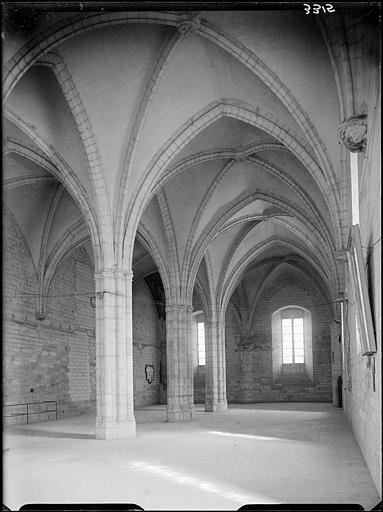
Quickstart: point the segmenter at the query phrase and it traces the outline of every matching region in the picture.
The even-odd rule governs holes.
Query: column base
[[[98,424],[96,421],[96,439],[103,440],[116,440],[131,439],[136,437],[136,421],[128,421],[130,422],[119,423],[115,422],[102,423]]]
[[[178,422],[191,421],[193,418],[194,408],[187,410],[167,411],[167,422],[169,422],[173,423]]]
[[[221,402],[219,403],[205,403],[205,412],[215,412],[226,411],[227,409],[227,402]]]

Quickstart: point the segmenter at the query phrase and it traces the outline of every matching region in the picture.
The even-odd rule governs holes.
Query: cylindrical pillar
[[[133,368],[132,359],[128,357],[131,352],[132,338],[131,329],[126,328],[132,320],[131,301],[131,277],[127,279],[123,271],[105,270],[96,274],[96,366],[97,404],[96,439],[123,439],[135,436],[135,423],[132,405],[133,401]]]
[[[212,321],[205,323],[206,333],[206,358],[205,381],[206,393],[205,410],[208,412],[222,411],[227,409],[226,392],[226,370],[224,338],[224,326],[223,322]]]
[[[217,322],[213,321],[205,322],[205,356],[206,354],[205,363],[205,411],[209,412],[213,412],[217,409],[215,407],[218,402],[218,376],[217,353]]]
[[[115,286],[113,272],[111,271],[104,271],[98,273],[96,277],[96,313],[98,321],[96,325],[96,360],[97,386],[98,384],[97,397],[100,405],[97,409],[96,428],[96,438],[104,439],[107,426],[113,424],[115,420],[115,334],[114,301]]]
[[[166,330],[167,362],[167,420],[170,422],[187,421],[192,419],[194,407],[193,402],[193,378],[191,336],[191,315],[192,309],[190,306],[182,304],[173,304],[166,307]]]
[[[132,288],[133,272],[127,271],[125,274],[125,312],[126,334],[126,388],[127,392],[126,399],[126,410],[127,420],[131,427],[131,432],[135,434],[136,425],[134,413],[134,386],[133,377],[134,379],[133,370],[133,299]]]
[[[219,338],[218,339],[218,402],[219,406],[218,410],[227,410],[226,385],[226,362],[225,339],[225,322],[218,322],[217,330]]]

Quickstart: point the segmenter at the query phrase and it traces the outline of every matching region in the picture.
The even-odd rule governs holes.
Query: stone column
[[[193,308],[190,304],[186,309],[186,319],[187,353],[187,379],[188,401],[189,409],[193,414],[194,408],[194,376],[193,353],[193,333],[192,316]]]
[[[105,440],[135,437],[135,423],[133,407],[132,317],[132,273],[112,269],[96,273],[96,359],[97,403],[96,438]]]
[[[226,391],[226,374],[224,322],[212,321],[205,323],[206,340],[205,344],[206,352],[206,361],[205,376],[206,393],[205,410],[208,412],[222,411],[227,409]]]
[[[225,338],[225,323],[226,322],[222,321],[218,323],[217,329],[219,334],[218,367],[218,396],[219,410],[227,410],[226,384],[226,361]]]
[[[130,426],[131,437],[134,437],[136,433],[136,425],[134,413],[134,384],[133,380],[134,376],[133,365],[133,293],[132,289],[133,275],[133,271],[125,271],[124,274],[125,298],[125,311],[124,315],[126,328],[126,333],[123,339],[126,350],[126,366],[125,370],[126,376],[126,417],[127,421]]]
[[[190,305],[178,304],[173,304],[166,307],[166,328],[167,362],[167,421],[172,422],[187,421],[192,419],[194,407],[193,390],[192,344],[191,333],[191,318],[192,308]]]

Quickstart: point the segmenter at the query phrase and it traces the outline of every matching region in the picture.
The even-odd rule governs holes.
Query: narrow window
[[[283,364],[300,364],[304,363],[304,326],[302,317],[298,318],[295,317],[291,318],[282,318],[282,346],[283,350],[282,354],[283,360]]]
[[[200,321],[197,325],[197,329],[198,351],[198,364],[202,366],[206,365],[205,364],[205,338],[204,323]]]
[[[359,181],[358,172],[358,153],[352,152],[350,154],[351,182],[351,198],[352,220],[353,225],[359,224],[359,186],[358,179]]]

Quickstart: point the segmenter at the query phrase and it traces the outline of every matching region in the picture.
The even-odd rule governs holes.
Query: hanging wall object
[[[362,347],[362,355],[371,355],[376,353],[376,345],[372,318],[370,302],[369,298],[367,281],[362,250],[359,225],[352,225],[348,246],[348,261],[355,303],[358,322],[360,328],[360,332]]]
[[[149,364],[145,365],[145,369],[146,381],[150,384],[152,383],[154,379],[155,369],[153,365],[147,365]]]

